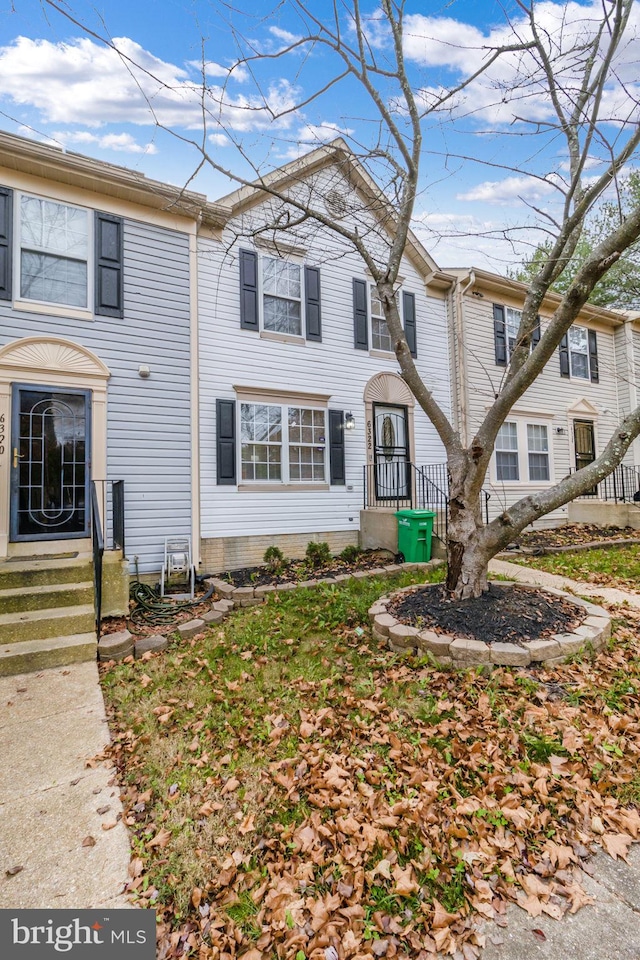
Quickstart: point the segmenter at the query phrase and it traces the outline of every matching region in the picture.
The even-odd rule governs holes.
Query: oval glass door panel
[[[375,434],[374,458],[375,462],[376,497],[378,501],[396,501],[410,497],[407,416],[405,408],[376,405],[374,412]]]

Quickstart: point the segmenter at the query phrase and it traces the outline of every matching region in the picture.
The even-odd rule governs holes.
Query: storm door
[[[576,472],[589,464],[595,460],[595,438],[594,425],[593,421],[587,420],[579,420],[575,419],[573,423],[575,458]],[[597,492],[596,486],[585,492],[585,496],[595,496]]]
[[[45,387],[16,385],[13,389],[12,411],[11,536],[12,541],[57,539],[89,536],[90,433],[90,417],[91,403],[89,391],[74,391]]]
[[[411,494],[407,412],[406,407],[374,405],[374,431],[375,435],[374,458],[376,497],[378,501],[394,501],[410,499]]]

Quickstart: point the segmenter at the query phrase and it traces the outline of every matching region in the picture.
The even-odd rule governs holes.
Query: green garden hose
[[[135,605],[129,616],[132,625],[140,625],[165,626],[173,623],[177,615],[183,611],[199,605],[209,599],[214,594],[214,586],[210,587],[204,595],[191,601],[182,601],[174,600],[169,597],[160,597],[151,586],[135,580],[130,587],[130,599],[134,601]]]

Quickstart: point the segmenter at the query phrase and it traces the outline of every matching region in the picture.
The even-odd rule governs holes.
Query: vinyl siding
[[[0,344],[25,336],[56,334],[89,348],[108,366],[112,374],[108,383],[107,446],[108,478],[125,480],[127,558],[138,557],[140,572],[157,572],[161,568],[165,536],[191,534],[190,331],[189,251],[187,234],[127,219],[124,226],[124,319],[99,317],[86,321],[14,311],[9,303],[0,305]],[[152,372],[146,381],[138,375],[139,364],[147,364]]]
[[[537,422],[546,424],[550,451],[551,482],[558,481],[575,467],[572,432],[574,418],[593,419],[595,426],[596,454],[601,451],[616,425],[618,413],[618,395],[617,360],[613,330],[603,325],[579,323],[579,325],[596,329],[600,379],[599,384],[577,378],[561,378],[558,351],[554,353],[542,373],[517,403],[507,421]],[[493,325],[493,301],[519,309],[521,303],[495,300],[489,292],[482,297],[464,296],[464,332],[468,405],[468,420],[471,438],[486,415],[501,385],[506,369],[495,364]],[[484,488],[490,495],[488,516],[492,519],[509,506],[540,488],[541,484],[522,480],[508,483],[496,479],[494,455]],[[552,526],[566,520],[567,510],[566,505],[536,522],[536,526]],[[572,412],[583,399],[596,408],[596,414]],[[541,315],[542,335],[545,329],[545,316]],[[520,463],[527,463],[524,456]]]
[[[379,372],[399,371],[395,358],[384,359],[354,348],[352,292],[352,278],[367,279],[361,259],[330,231],[319,227],[281,236],[282,241],[306,248],[305,264],[321,268],[322,342],[289,343],[262,338],[256,331],[240,330],[238,249],[252,244],[236,239],[272,215],[272,201],[254,208],[240,223],[230,223],[222,248],[213,241],[201,240],[199,268],[200,390],[202,537],[211,538],[328,531],[357,531],[363,502],[363,467],[366,461],[364,389],[369,379]],[[235,399],[234,385],[330,394],[329,407],[354,413],[356,428],[345,435],[346,486],[323,490],[263,490],[254,493],[240,487],[216,486],[216,442],[215,399]],[[430,389],[446,410],[451,410],[445,301],[440,298],[427,296],[423,279],[407,259],[400,272],[404,279],[403,289],[416,295],[418,364]],[[433,427],[418,408],[415,413],[415,446],[417,463],[443,462],[444,452]]]

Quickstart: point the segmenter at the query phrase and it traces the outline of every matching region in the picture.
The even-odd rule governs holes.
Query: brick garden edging
[[[533,664],[551,666],[561,663],[569,656],[578,652],[587,645],[599,651],[611,636],[611,617],[604,608],[554,588],[529,587],[566,599],[585,610],[585,619],[574,631],[555,635],[549,638],[525,642],[521,645],[502,642],[490,644],[468,638],[436,633],[403,624],[387,611],[390,603],[402,595],[417,590],[415,585],[402,588],[376,601],[368,611],[374,637],[385,643],[394,653],[430,653],[443,665],[463,668],[483,664],[522,666]],[[526,589],[527,585],[517,584]]]
[[[532,587],[566,599],[585,609],[586,618],[575,631],[519,645],[499,642],[490,645],[480,641],[422,630],[403,624],[387,612],[390,602],[405,593],[428,588],[410,585],[378,599],[369,610],[374,638],[386,643],[394,653],[431,653],[444,666],[464,667],[484,664],[524,666],[534,663],[551,666],[560,663],[589,644],[595,650],[600,650],[611,636],[610,616],[604,608],[554,588]],[[212,577],[204,582],[209,586],[213,586],[221,599],[212,603],[211,610],[199,618],[178,625],[171,629],[183,639],[188,639],[213,624],[223,622],[235,608],[256,605],[273,593],[333,584],[351,579],[359,579],[410,570],[429,569],[442,564],[441,560],[427,562],[396,564],[327,578],[281,584],[237,587],[227,581]],[[125,630],[117,634],[105,635],[98,644],[98,654],[101,661],[122,659],[133,654],[137,657],[148,651],[158,651],[166,648],[168,641],[164,636],[134,638]]]
[[[208,587],[213,586],[221,599],[212,603],[209,611],[201,617],[166,628],[165,633],[176,633],[183,639],[191,638],[213,624],[219,623],[226,619],[234,608],[256,605],[273,593],[333,584],[351,579],[361,579],[371,576],[379,576],[397,572],[431,568],[438,565],[443,561],[431,561],[414,563],[392,564],[348,574],[341,574],[331,577],[298,582],[287,582],[276,585],[245,586],[237,587],[227,581],[211,576],[204,581]],[[98,642],[98,657],[100,661],[121,660],[133,655],[137,658],[149,651],[154,652],[166,649],[169,641],[163,635],[136,638],[126,629],[117,633],[105,635]]]

